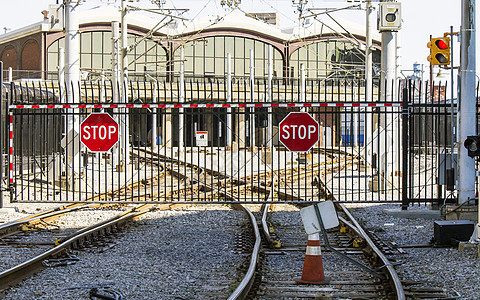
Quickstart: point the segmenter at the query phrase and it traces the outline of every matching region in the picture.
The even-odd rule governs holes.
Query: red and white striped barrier
[[[297,107],[301,108],[310,107],[401,107],[403,104],[396,102],[372,103],[362,103],[346,102],[340,103],[334,102],[328,103],[253,103],[243,104],[239,103],[227,104],[218,103],[208,104],[18,104],[10,105],[8,109],[88,109],[101,108],[99,109],[120,108],[198,108],[258,108],[281,107]]]

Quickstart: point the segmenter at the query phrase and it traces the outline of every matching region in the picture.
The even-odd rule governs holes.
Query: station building
[[[364,26],[341,19],[341,26],[331,21],[314,21],[301,27],[279,28],[276,14],[246,14],[236,9],[224,16],[214,20],[207,18],[185,22],[175,21],[156,31],[145,39],[145,35],[157,24],[158,20],[133,12],[128,13],[126,18],[128,25],[128,45],[135,45],[128,54],[129,66],[129,73],[138,75],[146,71],[161,76],[167,76],[168,72],[174,73],[180,56],[180,49],[183,45],[185,51],[185,74],[193,76],[224,76],[226,72],[226,57],[229,52],[232,58],[234,76],[248,76],[250,72],[250,50],[254,50],[255,68],[255,76],[266,76],[267,70],[268,45],[273,46],[273,67],[274,75],[280,77],[299,77],[300,64],[304,63],[308,78],[323,79],[336,72],[338,76],[358,76],[364,67],[364,50],[359,49],[358,44],[364,40]],[[52,20],[59,17],[54,7],[44,12],[44,20],[17,30],[0,35],[0,57],[4,64],[4,68],[12,67],[14,71],[19,71],[18,78],[32,78],[53,79],[58,72],[58,52],[60,47],[65,47],[65,34],[60,24]],[[112,43],[111,21],[120,21],[120,12],[111,5],[88,10],[79,11],[80,49],[80,68],[85,73],[97,73],[102,71],[111,72]],[[377,50],[373,54],[374,63],[380,63],[380,49],[377,35],[374,44]]]
[[[214,78],[225,78],[227,71],[227,55],[231,55],[231,71],[234,78],[241,79],[250,77],[250,60],[253,53],[255,79],[267,78],[269,71],[268,60],[270,51],[273,64],[273,78],[280,80],[283,85],[295,84],[288,80],[300,78],[302,65],[305,70],[305,78],[316,81],[337,80],[343,84],[347,81],[360,85],[364,76],[364,51],[359,46],[365,39],[365,29],[363,24],[355,24],[347,20],[311,21],[303,26],[285,28],[279,27],[277,14],[246,14],[238,10],[234,10],[221,17],[215,18],[208,17],[191,21],[173,21],[157,30],[159,20],[134,12],[128,12],[126,19],[128,26],[128,44],[131,48],[128,54],[128,80],[137,82],[155,80],[169,82],[178,82],[181,51],[184,51],[184,77],[199,80]],[[44,18],[40,22],[0,35],[0,58],[4,64],[4,69],[12,67],[14,80],[35,79],[46,81],[58,79],[59,50],[65,47],[65,33],[62,27],[62,14],[53,6],[43,12]],[[112,72],[112,21],[120,21],[120,11],[111,5],[78,12],[80,43],[80,62],[81,78],[86,81],[97,80],[102,75],[108,79]],[[337,144],[346,129],[338,130],[342,123],[352,122],[347,116],[338,121],[326,115],[317,117],[323,126],[330,127],[334,137],[330,143]],[[377,33],[374,38],[373,62],[378,68],[380,63],[380,39]],[[190,91],[186,91],[185,101],[208,101]],[[266,128],[265,117],[257,113],[256,119],[251,126]],[[279,109],[274,114],[273,124],[277,124],[287,114]],[[299,98],[294,98],[285,92],[282,100],[273,98],[272,101],[299,102]],[[222,145],[218,140],[222,133],[210,137],[212,145]],[[197,121],[195,126],[188,127],[189,135],[201,124],[209,121]],[[254,102],[267,100],[259,99],[237,99],[236,102],[249,101]],[[350,94],[355,85],[344,84],[349,90],[343,94]],[[140,142],[149,139],[143,134],[137,134]],[[330,96],[326,101],[346,98]],[[220,97],[225,93],[218,93],[219,98],[212,101],[226,101]],[[265,144],[263,140],[257,139],[256,144]],[[178,125],[173,125],[172,130],[179,130]],[[172,138],[173,144],[178,144],[178,140]],[[165,124],[166,120],[159,120],[159,124]],[[236,125],[243,120],[237,118]],[[144,98],[145,103],[153,100]],[[150,120],[146,127],[152,126]],[[198,117],[192,113],[192,119]],[[167,101],[161,98],[156,101]],[[218,132],[216,127],[212,132]]]

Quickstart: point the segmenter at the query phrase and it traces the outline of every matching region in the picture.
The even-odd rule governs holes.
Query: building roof
[[[287,28],[283,28],[246,16],[244,12],[237,9],[235,9],[221,16],[213,17],[204,17],[189,21],[177,20],[167,26],[161,27],[156,33],[162,35],[166,35],[172,37],[190,35],[204,31],[225,30],[244,31],[252,33],[256,33],[276,39],[287,41],[297,40],[326,35],[336,35],[351,38],[350,33],[358,37],[365,37],[365,28],[364,24],[355,23],[349,20],[339,19],[335,21],[331,19],[315,20],[303,26],[298,26]],[[84,10],[80,10],[78,17],[80,25],[108,24],[114,21],[120,21],[120,12],[116,6],[106,5]],[[7,33],[0,36],[0,43],[4,43],[23,36],[27,36],[36,33],[50,31],[50,25],[47,19]],[[148,30],[158,25],[159,19],[134,11],[127,13],[126,19],[127,23],[132,26]],[[373,39],[380,42],[380,34],[375,31]],[[52,29],[52,31],[58,31],[58,29]]]
[[[180,26],[168,33],[171,35],[187,35],[206,30],[217,30],[221,29],[236,30],[254,32],[274,38],[285,40],[289,40],[289,35],[285,33],[278,27],[245,15],[245,13],[237,9],[235,9],[222,16],[214,17],[203,17]]]
[[[49,29],[49,24],[48,24],[44,22],[37,22],[19,29],[13,30],[1,35],[0,36],[0,43],[4,43],[24,37],[37,33],[44,31],[48,31]]]

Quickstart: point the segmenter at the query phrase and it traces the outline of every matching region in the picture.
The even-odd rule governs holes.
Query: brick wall
[[[42,65],[42,53],[41,49],[42,41],[42,33],[38,33],[29,36],[20,38],[15,40],[0,44],[0,57],[4,63],[4,68],[12,67],[15,70],[30,70],[41,71]]]

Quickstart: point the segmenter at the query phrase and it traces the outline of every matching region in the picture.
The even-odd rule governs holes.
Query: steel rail
[[[267,215],[271,204],[265,204],[263,210],[261,223],[262,225],[262,231],[267,241],[270,246],[273,244],[272,238],[270,234],[269,227],[267,223]],[[270,188],[270,192],[268,196],[267,201],[273,201],[274,194],[275,190],[275,184],[277,175],[275,175],[272,181],[271,187]]]
[[[25,217],[14,221],[14,222],[18,222],[28,220],[34,218],[38,216],[45,215],[54,212],[59,211],[84,205],[86,203],[71,203],[69,204],[63,205],[55,208],[43,211],[34,215]],[[1,229],[1,225],[0,227]]]
[[[367,244],[382,262],[383,266],[380,267],[386,269],[388,274],[388,278],[391,282],[396,294],[396,299],[401,300],[405,300],[405,293],[400,279],[396,271],[393,266],[386,257],[370,238],[348,210],[343,204],[337,204],[347,216],[350,222],[340,217],[339,219],[348,226],[358,235],[365,240]],[[229,299],[243,299],[248,295],[251,286],[253,282],[254,276],[253,274],[247,272],[247,273],[243,280]],[[268,233],[268,228],[266,225],[266,217],[265,215],[268,209],[264,207],[264,214],[265,218],[262,215],[262,226],[264,227],[263,231]],[[301,198],[293,195],[288,195],[287,193],[283,193],[285,197],[297,198],[298,200],[302,200]],[[249,270],[256,270],[256,267],[251,264]],[[251,263],[259,261],[257,260],[253,260],[254,253],[252,253],[252,258]],[[270,188],[270,192],[274,192],[274,188]],[[343,163],[348,163],[346,159]],[[268,191],[264,188],[264,192]],[[249,283],[251,279],[252,283]]]
[[[351,223],[356,227],[356,231],[360,233],[362,238],[364,239],[369,246],[381,260],[383,264],[382,268],[386,268],[389,276],[388,277],[393,284],[396,294],[396,300],[402,300],[406,299],[405,293],[400,279],[393,265],[383,253],[375,244],[373,241],[344,205],[340,203],[336,203],[347,216]]]
[[[371,238],[367,235],[365,231],[348,210],[344,205],[340,203],[336,203],[337,207],[338,207],[345,213],[352,224],[345,222],[345,224],[351,228],[353,223],[353,230],[363,238],[368,245],[382,261],[383,265],[382,267],[386,268],[388,275],[388,277],[392,284],[395,290],[397,300],[405,300],[405,293],[400,279],[395,269],[391,263],[388,259],[383,253],[375,244]],[[328,168],[324,168],[323,173],[325,174]]]
[[[123,213],[108,220],[90,227],[86,230],[81,230],[69,238],[58,245],[47,251],[16,266],[4,271],[0,273],[0,291],[10,287],[26,278],[27,277],[45,268],[42,264],[43,261],[61,254],[68,249],[72,249],[82,241],[94,236],[99,232],[103,232],[109,229],[117,227],[135,219],[135,218],[152,210],[152,205],[148,205],[142,204]]]
[[[70,212],[87,208],[97,207],[101,205],[99,204],[74,203],[76,204],[72,204],[66,205],[49,210],[27,217],[23,218],[10,222],[0,225],[0,238],[15,234],[23,231],[21,226],[30,225],[34,225],[43,221],[47,220],[47,221],[55,219],[62,215]]]
[[[233,292],[228,298],[229,300],[240,299],[245,299],[250,291],[255,279],[255,274],[259,258],[261,242],[261,237],[257,222],[253,214],[243,205],[239,205],[248,215],[250,219],[251,224],[254,230],[255,238],[255,242],[253,250],[251,255],[249,267],[243,279],[236,288]]]
[[[247,213],[255,235],[255,243],[251,255],[248,269],[242,280],[233,292],[228,298],[229,300],[240,299],[245,299],[250,291],[255,279],[255,274],[259,259],[260,249],[262,239],[260,233],[256,218],[246,206],[241,204],[234,204],[234,206],[239,208]],[[230,192],[224,191],[214,185],[205,183],[198,180],[198,184],[203,186],[219,194],[236,202],[240,202],[238,198]],[[191,163],[187,163],[192,167],[193,166],[200,169],[200,173],[206,172],[209,173],[214,174],[222,179],[231,177],[223,173],[215,171],[213,172],[207,169]],[[243,185],[246,184],[242,181],[237,181]],[[269,190],[273,193],[273,189]]]

